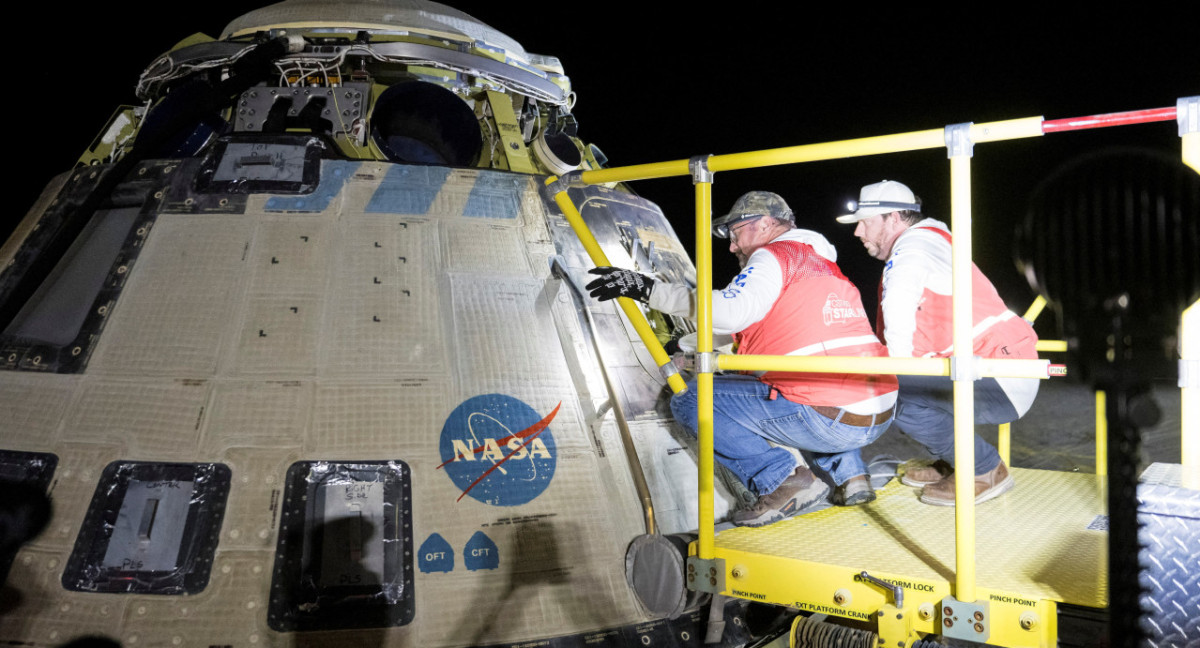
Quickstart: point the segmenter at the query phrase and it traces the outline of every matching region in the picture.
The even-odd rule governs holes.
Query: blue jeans
[[[895,424],[900,431],[925,446],[932,454],[954,466],[953,396],[953,380],[944,376],[912,376],[900,375],[899,390]],[[1019,414],[995,379],[990,377],[977,380],[974,385],[974,411],[976,424],[997,424],[1011,422],[1019,418]],[[1001,460],[997,450],[975,433],[974,438],[975,474],[980,475],[995,469]]]
[[[867,470],[857,450],[880,436],[887,427],[887,423],[864,428],[834,421],[816,412],[809,406],[792,402],[778,395],[772,399],[770,387],[750,375],[716,375],[714,379],[714,453],[717,460],[736,475],[750,490],[760,496],[773,492],[796,468],[796,461],[788,450],[771,446],[768,441],[812,452],[817,466],[831,475],[836,484],[841,485],[853,476],[866,474]],[[695,437],[698,427],[698,402],[695,379],[688,382],[688,390],[674,396],[670,402],[675,419]]]

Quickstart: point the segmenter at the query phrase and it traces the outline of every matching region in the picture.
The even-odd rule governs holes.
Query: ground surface
[[[1017,467],[1095,473],[1095,395],[1088,387],[1059,379],[1051,379],[1042,383],[1037,399],[1029,412],[1012,426],[1011,454],[1012,464]],[[1153,396],[1161,411],[1160,421],[1154,426],[1142,430],[1142,455],[1136,459],[1139,473],[1152,462],[1179,463],[1181,454],[1180,419],[1181,392],[1167,384],[1154,388]],[[864,458],[869,461],[878,455],[891,455],[901,459],[930,457],[923,447],[899,432],[893,427],[874,443],[862,449]],[[980,425],[976,431],[995,445],[997,434],[996,427]]]

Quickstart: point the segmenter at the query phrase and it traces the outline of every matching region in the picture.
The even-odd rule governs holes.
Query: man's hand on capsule
[[[620,297],[625,297],[647,303],[655,281],[649,277],[633,271],[620,268],[604,266],[589,270],[590,274],[599,275],[598,279],[591,281],[586,287],[592,297],[600,301],[605,301]]]

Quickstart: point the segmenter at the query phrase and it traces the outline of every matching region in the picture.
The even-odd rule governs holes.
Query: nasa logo
[[[453,410],[443,426],[439,446],[442,463],[437,469],[444,469],[453,482],[462,492],[457,501],[468,495],[481,502],[498,506],[515,506],[527,503],[545,491],[554,475],[556,464],[556,446],[549,425],[560,409],[561,401],[549,414],[542,416],[524,402],[504,394],[486,394],[468,399]]]

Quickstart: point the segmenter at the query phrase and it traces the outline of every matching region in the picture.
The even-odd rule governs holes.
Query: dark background
[[[738,152],[1034,116],[1050,119],[1173,106],[1179,97],[1200,95],[1200,43],[1194,23],[1179,10],[1155,11],[1144,4],[1117,14],[1046,10],[993,16],[982,9],[945,11],[867,9],[860,2],[833,6],[744,2],[707,12],[650,2],[593,3],[598,9],[492,2],[452,4],[519,41],[529,52],[558,56],[574,86],[580,138],[598,145],[616,166]],[[56,17],[62,24],[26,37],[30,84],[10,79],[10,95],[22,109],[10,129],[10,152],[19,152],[4,231],[16,225],[51,176],[70,168],[119,104],[133,103],[137,75],[159,54],[193,32],[216,36],[234,17],[267,3],[210,2],[191,5],[138,0],[116,4],[80,6]],[[714,212],[720,215],[747,189],[767,189],[784,195],[796,212],[799,225],[823,232],[838,247],[842,268],[861,288],[870,313],[879,269],[846,227],[831,220],[862,185],[886,178],[906,182],[925,200],[927,214],[949,221],[949,166],[944,148],[936,150],[718,174],[714,187]],[[1174,121],[978,145],[972,162],[975,258],[1014,309],[1021,311],[1034,296],[1012,264],[1012,230],[1039,179],[1082,152],[1126,144],[1159,148],[1178,157],[1179,139]],[[636,183],[635,190],[661,205],[689,249],[693,248],[691,179],[673,178]],[[716,240],[716,285],[723,285],[737,266]],[[28,110],[44,100],[46,111]]]

